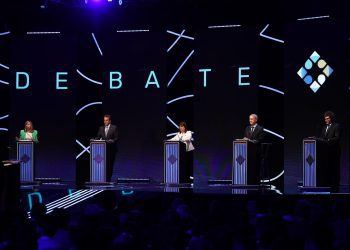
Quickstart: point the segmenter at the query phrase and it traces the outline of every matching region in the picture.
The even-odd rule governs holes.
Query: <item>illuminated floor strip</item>
[[[47,204],[46,205],[46,206],[50,206],[50,205],[61,202],[63,200],[68,198],[68,197],[80,192],[82,191],[80,190],[78,190],[70,194],[60,198],[60,199],[54,201]]]
[[[57,203],[47,206],[47,210],[48,212],[53,210],[54,208],[58,208],[79,200],[82,198],[83,198],[93,192],[80,192],[82,193],[78,194],[74,197],[65,199]]]
[[[85,199],[82,199],[78,202],[72,203],[64,207],[64,209],[66,209],[72,206],[77,204],[78,203],[82,202],[87,199],[92,198],[94,196],[95,196],[100,193],[104,191],[105,190],[98,190],[98,191],[93,193],[93,194],[89,196],[84,198]]]
[[[80,203],[90,198],[91,198],[104,191],[105,190],[94,190],[88,189],[90,190],[84,189],[86,190],[79,190],[63,197],[50,203],[46,204],[47,210],[46,214],[48,214],[52,212],[55,208],[61,208],[66,209],[70,207]],[[27,212],[29,220],[31,217],[30,212]]]
[[[64,202],[60,202],[60,203],[54,206],[50,206],[47,210],[47,214],[52,212],[55,208],[62,208],[64,209],[70,207],[94,196],[103,191],[104,190],[90,190],[87,192],[82,193],[84,194],[78,195],[77,196],[77,197],[71,199]]]
[[[89,190],[78,190],[78,191],[71,193],[73,194],[67,195],[59,199],[54,201],[47,204],[46,203],[47,208],[49,208],[57,206],[62,203],[66,202],[68,200],[72,198],[70,197],[79,197],[79,195],[81,195],[88,191]]]

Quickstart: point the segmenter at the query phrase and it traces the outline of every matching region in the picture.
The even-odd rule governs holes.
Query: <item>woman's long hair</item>
[[[25,122],[24,129],[25,132],[33,132],[34,131],[33,124],[33,123],[29,120]],[[29,122],[30,126],[30,130],[28,131],[26,130],[26,126]]]

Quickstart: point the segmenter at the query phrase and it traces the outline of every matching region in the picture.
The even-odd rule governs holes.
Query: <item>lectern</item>
[[[17,141],[17,160],[20,161],[20,181],[23,182],[33,182],[34,180],[34,142],[30,140],[21,140]]]
[[[313,139],[304,139],[303,142],[303,187],[324,187],[329,186],[329,181],[327,181],[327,177],[329,173],[327,173],[327,166],[328,158],[327,147],[327,143],[321,140]]]
[[[186,163],[186,144],[180,141],[164,141],[164,184],[179,184],[188,182],[189,176],[186,176],[186,169],[185,171]]]
[[[258,176],[259,178],[258,159],[259,161],[258,154],[258,148],[259,144],[255,144],[247,140],[238,139],[233,141],[233,160],[232,183],[234,185],[259,185],[259,181]]]
[[[106,181],[106,141],[104,140],[91,140],[90,143],[90,182],[93,183],[105,183]]]

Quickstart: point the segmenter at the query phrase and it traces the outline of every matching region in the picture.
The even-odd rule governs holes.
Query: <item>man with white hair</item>
[[[258,125],[258,116],[255,114],[251,114],[249,117],[249,123],[250,125],[246,127],[244,134],[244,139],[246,139],[252,142],[257,144],[262,142],[264,138],[264,130],[262,126]]]
[[[244,139],[248,140],[254,144],[249,146],[249,157],[250,165],[252,168],[250,169],[250,173],[248,177],[250,183],[253,184],[259,185],[260,184],[260,180],[262,176],[261,161],[261,142],[263,141],[264,137],[264,130],[262,126],[258,125],[258,116],[255,114],[251,114],[249,117],[249,126],[246,127],[244,134]]]

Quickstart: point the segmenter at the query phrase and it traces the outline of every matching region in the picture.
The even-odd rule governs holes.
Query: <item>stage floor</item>
[[[159,196],[196,197],[207,197],[210,199],[215,199],[219,197],[225,197],[225,199],[259,199],[263,197],[283,197],[282,199],[289,197],[313,196],[332,197],[344,196],[345,197],[350,197],[350,192],[343,192],[334,194],[324,190],[317,190],[313,189],[307,190],[300,190],[300,193],[295,195],[285,195],[273,185],[255,186],[233,186],[229,184],[218,184],[197,186],[192,184],[177,186],[173,186],[151,183],[126,183],[99,185],[89,185],[77,188],[74,183],[67,182],[65,183],[55,183],[36,185],[21,185],[21,201],[28,212],[34,204],[39,202],[45,204],[50,212],[55,208],[61,207],[64,208],[73,208],[85,203],[89,202],[101,196],[105,191],[113,192],[115,196],[120,198],[127,197],[135,197],[140,198],[152,196]]]

